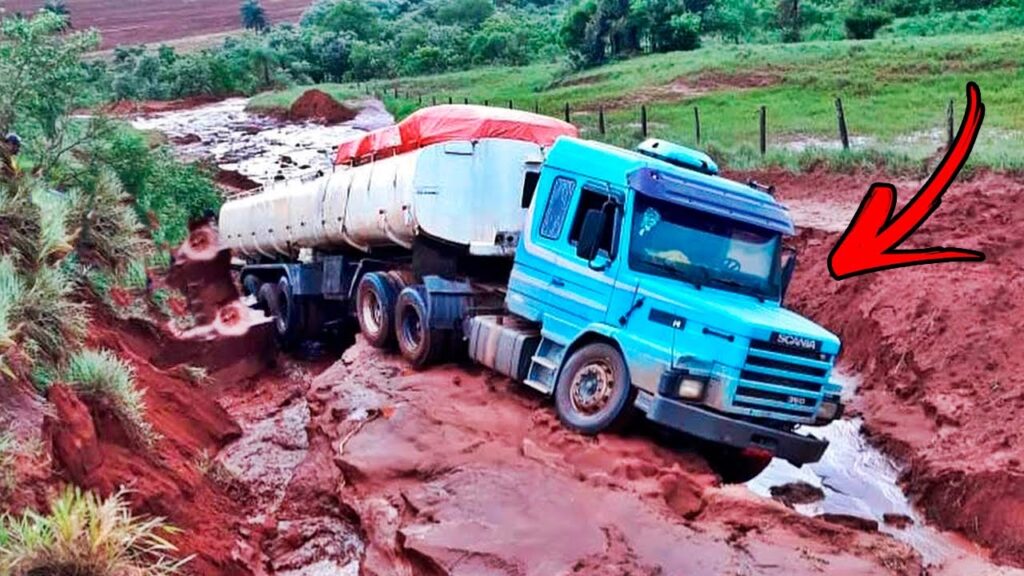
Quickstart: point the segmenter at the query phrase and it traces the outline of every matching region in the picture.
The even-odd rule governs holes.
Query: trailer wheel
[[[393,281],[386,273],[372,272],[364,275],[357,288],[356,303],[357,317],[361,333],[371,346],[381,349],[389,349],[394,347],[395,343],[396,322],[395,322],[397,295],[398,291]]]
[[[294,295],[289,281],[286,276],[282,276],[277,283],[278,305],[274,314],[275,320],[275,326],[278,338],[283,347],[289,347],[297,343],[300,338],[302,319],[302,311]]]
[[[404,358],[417,368],[425,367],[437,359],[444,348],[445,333],[430,328],[425,292],[423,286],[412,286],[402,290],[397,299],[395,317],[396,334],[399,350]]]
[[[583,434],[592,435],[619,428],[626,423],[631,415],[636,392],[630,382],[626,364],[618,350],[609,344],[599,342],[586,345],[575,351],[565,364],[559,375],[554,395],[556,410],[560,419],[565,426]]]
[[[257,291],[257,309],[261,310],[268,316],[275,317],[279,308],[277,286],[269,283],[265,283],[260,285]]]
[[[243,295],[246,296],[257,296],[262,284],[258,277],[250,274],[244,277],[242,281]]]

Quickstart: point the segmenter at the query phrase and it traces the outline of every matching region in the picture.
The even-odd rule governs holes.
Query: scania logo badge
[[[785,347],[796,349],[812,351],[818,351],[821,343],[813,339],[794,335],[779,333],[772,333],[772,342]]]

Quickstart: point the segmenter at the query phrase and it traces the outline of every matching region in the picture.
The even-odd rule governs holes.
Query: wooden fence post
[[[483,105],[485,106],[489,106],[489,99],[484,99]]]
[[[694,106],[695,127],[696,143],[697,147],[701,145],[701,126],[699,110],[698,106]]]
[[[399,95],[397,86],[396,85],[393,89],[393,97],[397,100]]]
[[[947,109],[947,126],[948,146],[952,147],[955,135],[954,112],[954,103],[953,99],[950,99]]]
[[[534,112],[535,114],[539,114],[539,101],[537,100],[535,100],[534,105]]]
[[[438,105],[437,104],[436,96],[432,96],[432,105],[434,106]]]
[[[448,103],[449,105],[453,104],[453,97],[449,95],[448,98]]]
[[[759,127],[760,131],[759,146],[760,153],[763,158],[766,154],[767,140],[766,106],[762,105],[759,110]]]
[[[570,106],[568,102],[566,102],[564,106],[564,118],[565,122],[571,122],[570,113]]]
[[[599,132],[601,135],[605,135],[606,131],[604,109],[603,111],[603,106],[599,106],[598,127]]]
[[[469,100],[468,97],[464,97],[464,104],[467,105],[469,104]]]
[[[514,109],[513,100],[509,99],[511,100],[508,100],[508,108],[511,109],[509,110]]]
[[[840,139],[844,150],[850,150],[849,135],[843,105],[841,99],[837,97],[835,103],[838,127]]]
[[[422,106],[423,102],[423,97],[421,93],[419,96],[418,94],[418,105]]]
[[[642,135],[645,139],[648,135],[648,119],[646,105],[641,105],[641,129]]]

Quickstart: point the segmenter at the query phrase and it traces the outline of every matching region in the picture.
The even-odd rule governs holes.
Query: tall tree
[[[799,0],[778,0],[778,21],[781,32],[781,38],[783,42],[799,42],[801,38],[800,32],[801,28],[801,18],[799,4]]]
[[[248,30],[254,30],[258,32],[263,32],[269,28],[269,22],[265,10],[262,5],[260,0],[243,0],[241,6],[240,11],[243,27]]]

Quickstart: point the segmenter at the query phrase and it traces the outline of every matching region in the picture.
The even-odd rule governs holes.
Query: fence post
[[[483,105],[485,106],[489,106],[489,99],[484,99]]]
[[[952,147],[955,135],[954,112],[954,103],[953,99],[950,99],[947,109],[947,126],[948,146]]]
[[[604,136],[606,131],[605,122],[605,117],[604,113],[603,106],[599,106],[598,127],[599,133]]]
[[[453,104],[453,97],[449,95],[448,98],[448,103],[449,105]]]
[[[508,100],[508,108],[510,109],[514,109],[513,100],[509,99],[511,100]]]
[[[759,146],[760,153],[763,158],[766,154],[767,142],[766,107],[766,105],[762,105],[759,110],[759,127],[760,131]]]
[[[564,106],[564,119],[566,123],[571,122],[570,113],[570,106],[568,102],[566,102]]]
[[[698,106],[694,106],[695,127],[696,143],[697,147],[701,145],[701,126],[699,110]]]
[[[398,89],[396,85],[393,89],[393,97],[396,99],[398,99]]]
[[[422,106],[423,102],[423,97],[421,93],[419,96],[418,94],[418,105]]]
[[[837,118],[840,139],[844,150],[849,150],[850,148],[849,137],[843,105],[841,99],[837,97],[835,103]]]
[[[437,104],[436,96],[432,96],[432,105],[434,106],[438,105]]]
[[[646,106],[645,104],[641,106],[641,127],[642,135],[645,139],[648,135],[648,119]]]
[[[539,114],[539,101],[537,100],[535,100],[534,105],[534,112],[535,114]]]
[[[464,97],[464,104],[467,105],[469,104],[469,100],[468,97]]]

